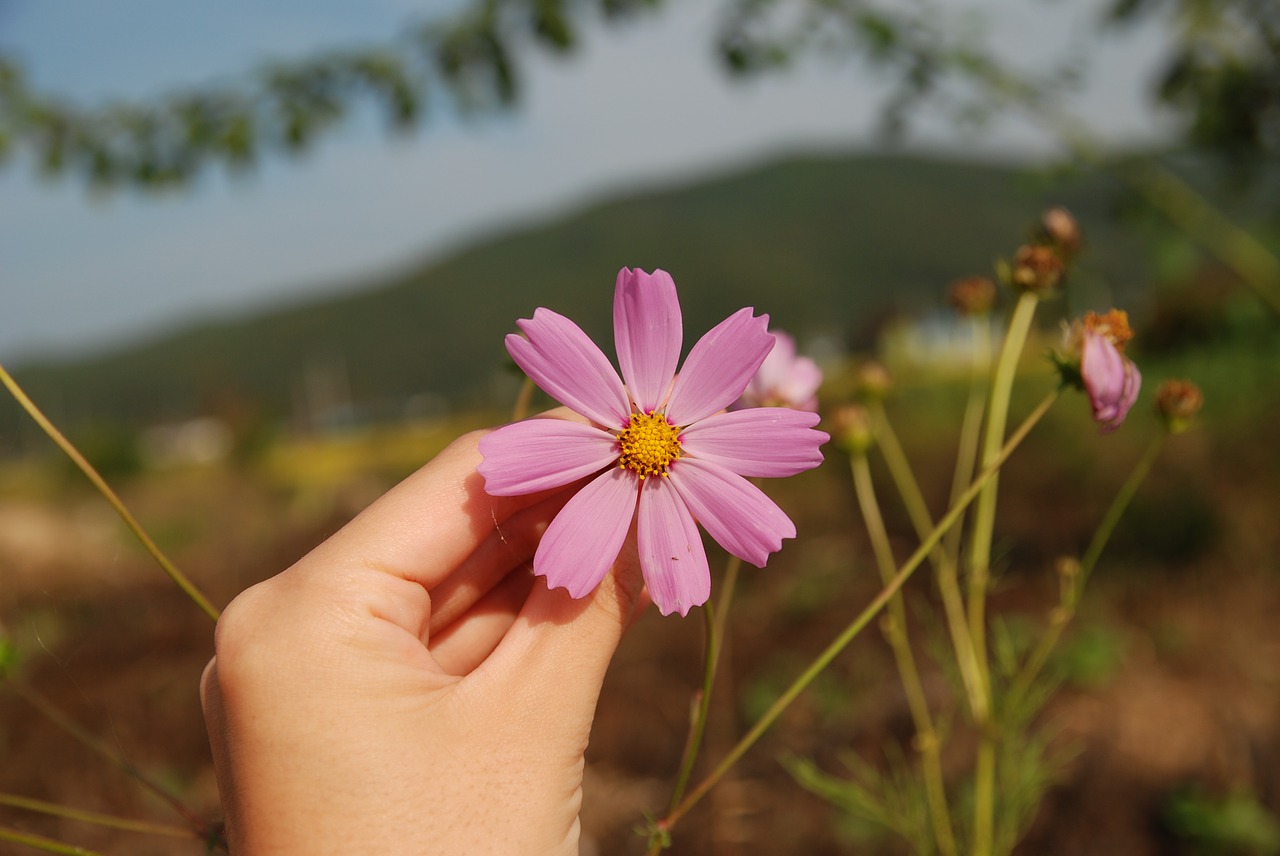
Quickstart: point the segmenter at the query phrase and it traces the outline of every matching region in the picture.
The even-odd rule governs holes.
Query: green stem
[[[199,837],[196,832],[188,828],[140,821],[66,807],[56,804],[12,794],[0,793],[0,805],[129,832],[181,838]]]
[[[704,656],[704,672],[703,683],[692,720],[690,733],[683,753],[678,775],[670,803],[670,809],[678,805],[688,784],[704,735],[709,716],[711,699],[724,639],[729,610],[741,565],[741,559],[730,555],[721,589],[722,594],[715,604],[703,610],[706,621],[706,648]]]
[[[985,718],[985,698],[982,692],[976,657],[966,621],[962,596],[958,584],[955,561],[941,544],[930,553],[952,642],[970,710],[977,719]],[[893,430],[882,404],[876,401],[871,407],[877,442],[918,537],[922,539],[934,528],[933,520],[906,455]],[[953,490],[953,501],[964,489]],[[947,537],[959,530],[958,526],[947,532]],[[970,465],[966,478],[972,480],[972,470]]]
[[[159,548],[97,471],[78,450],[52,423],[25,393],[7,371],[0,365],[0,380],[23,408],[44,431],[75,464],[118,514],[125,524],[175,584],[213,621],[217,621],[219,612],[187,577],[178,570]]]
[[[1236,273],[1244,284],[1251,289],[1273,315],[1280,319],[1280,259],[1246,230],[1236,225],[1207,200],[1170,171],[1154,164],[1130,164],[1116,172],[1175,224]]]
[[[511,421],[515,422],[524,419],[528,414],[535,386],[532,378],[526,376],[523,381],[512,410]]]
[[[1167,432],[1162,431],[1154,437],[1113,499],[1084,553],[1078,570],[1070,586],[1063,589],[1061,604],[1055,609],[1045,632],[1011,684],[1008,697],[1012,706],[1021,700],[1043,668],[1067,625],[1073,617],[1082,592],[1106,544],[1142,482],[1146,479],[1168,436]]]
[[[995,370],[982,445],[981,466],[986,469],[1000,449],[1004,434],[1013,385],[1018,364],[1039,299],[1035,292],[1023,291],[1016,304]],[[985,639],[985,597],[990,575],[990,552],[994,528],[994,519],[999,479],[993,478],[980,493],[974,508],[969,559],[969,629],[978,661],[983,689],[989,700],[990,692]]]
[[[65,856],[104,856],[99,852],[64,843],[42,836],[30,833],[26,833],[7,827],[0,827],[0,841],[7,841],[50,853],[61,854]]]
[[[891,646],[915,729],[919,748],[926,795],[938,851],[946,856],[955,856],[956,845],[951,823],[940,759],[940,742],[934,726],[910,643],[903,598],[900,590],[890,598],[885,634]],[[896,567],[889,538],[879,506],[866,456],[856,453],[851,459],[851,470],[855,491],[883,582],[887,586],[892,582]]]
[[[659,823],[660,829],[668,831],[702,798],[763,735],[798,696],[862,630],[879,612],[925,559],[947,530],[956,523],[963,511],[993,477],[1007,458],[1056,401],[1060,393],[1056,389],[1044,399],[1009,438],[1000,454],[972,483],[913,554],[900,568],[892,580],[876,597],[815,659],[796,679],[727,754],[725,758]]]
[[[980,741],[975,779],[973,842],[973,856],[990,856],[993,846],[995,733],[989,720],[992,700],[985,631],[985,604],[990,575],[990,552],[993,535],[998,481],[993,477],[978,496],[973,517],[969,561],[968,625],[979,672],[986,722],[979,718]],[[995,370],[983,439],[981,464],[985,470],[1001,448],[1017,368],[1039,299],[1033,291],[1023,291],[1016,304]]]
[[[115,766],[169,806],[191,827],[194,835],[202,840],[211,840],[212,831],[209,825],[202,817],[145,775],[127,760],[117,754],[105,743],[82,727],[36,690],[17,680],[11,678],[5,683],[14,693],[38,711],[53,724]]]
[[[1154,437],[1111,503],[1082,558],[1076,589],[1077,593],[1083,589],[1105,546],[1124,512],[1132,500],[1141,484],[1147,477],[1168,436],[1167,432],[1162,431]]]
[[[979,442],[981,438],[982,422],[987,402],[987,382],[990,375],[990,363],[991,335],[988,315],[972,317],[974,345],[969,394],[962,420],[950,498],[952,503],[971,481],[977,465]],[[943,549],[953,566],[959,566],[959,549],[963,526],[955,526],[943,540]]]

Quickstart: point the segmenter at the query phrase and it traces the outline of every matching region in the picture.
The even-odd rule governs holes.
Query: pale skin
[[[288,570],[241,593],[222,614],[201,691],[232,854],[239,856],[270,854],[577,854],[584,754],[605,670],[626,627],[644,603],[632,544],[604,582],[589,596],[576,601],[530,573],[537,538],[568,494],[491,498],[476,471],[478,433],[464,436]]]

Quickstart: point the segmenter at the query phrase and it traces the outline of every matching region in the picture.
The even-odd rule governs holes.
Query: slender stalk
[[[690,733],[682,756],[681,763],[670,803],[670,809],[678,805],[688,784],[704,735],[709,716],[711,699],[724,639],[729,610],[741,565],[741,559],[730,555],[721,587],[721,597],[711,606],[703,610],[706,621],[706,647],[704,655],[704,678],[692,719]]]
[[[1009,694],[1010,704],[1016,704],[1030,688],[1056,646],[1065,628],[1074,616],[1082,591],[1106,544],[1142,482],[1146,479],[1168,436],[1167,432],[1162,431],[1154,437],[1113,499],[1083,555],[1079,568],[1069,586],[1064,588],[1060,605],[1053,611],[1048,627],[1010,686]]]
[[[1168,436],[1167,432],[1162,431],[1153,437],[1143,455],[1135,465],[1128,478],[1114,497],[1082,558],[1076,589],[1077,593],[1083,588],[1121,517],[1135,495],[1142,482],[1146,479]]]
[[[61,854],[65,856],[104,856],[99,852],[64,843],[47,837],[25,832],[7,827],[0,827],[0,841],[7,841],[50,853]]]
[[[1128,164],[1115,172],[1180,228],[1236,273],[1244,284],[1249,287],[1275,317],[1280,319],[1280,259],[1252,235],[1225,216],[1210,202],[1170,171],[1152,163]]]
[[[930,554],[943,604],[948,627],[969,706],[975,719],[986,719],[986,700],[981,688],[981,678],[966,619],[962,596],[958,584],[955,560],[940,543]],[[877,401],[870,404],[877,442],[918,537],[922,539],[934,528],[933,520],[914,474],[881,403]],[[972,479],[972,454],[966,478]],[[959,530],[958,525],[948,532],[947,536]],[[963,485],[959,491],[953,491],[953,498],[963,491]]]
[[[991,856],[993,844],[995,731],[990,727],[991,691],[986,642],[985,603],[990,574],[990,550],[993,536],[998,480],[992,477],[978,496],[972,523],[969,562],[968,624],[986,703],[987,721],[977,720],[981,733],[975,777],[973,852],[975,856]],[[1039,299],[1033,291],[1023,291],[1015,307],[995,370],[984,432],[981,462],[985,470],[1001,448],[1016,370]]]
[[[979,442],[981,438],[982,419],[987,403],[987,383],[990,373],[991,334],[988,316],[982,315],[971,318],[974,342],[969,394],[962,420],[950,498],[952,503],[971,481],[977,465]],[[954,567],[959,565],[959,549],[963,526],[955,526],[943,539],[943,549]]]
[[[513,422],[523,420],[528,414],[535,385],[531,377],[526,376],[523,381],[515,402],[513,408],[511,418]]]
[[[793,682],[707,776],[657,825],[661,830],[668,831],[702,798],[763,735],[798,696],[865,627],[883,608],[925,559],[947,530],[956,523],[963,511],[993,477],[1007,458],[1056,401],[1060,393],[1056,390],[1046,397],[1011,435],[998,456],[983,470],[891,580],[864,610],[860,612]]]
[[[217,621],[219,612],[189,579],[177,569],[159,548],[97,471],[70,441],[62,434],[25,393],[6,370],[0,365],[0,380],[23,408],[41,428],[75,464],[118,514],[125,524],[174,583],[213,621]]]
[[[75,809],[56,804],[12,794],[0,793],[0,805],[120,830],[160,836],[183,838],[199,837],[195,831],[188,828],[129,819],[93,812]]]
[[[1016,304],[995,370],[982,447],[981,464],[985,469],[998,453],[1002,444],[1016,370],[1039,299],[1035,292],[1023,291]],[[994,517],[999,481],[994,477],[979,494],[974,510],[969,559],[969,629],[979,661],[984,689],[989,695],[985,637],[985,595],[990,573],[990,551],[994,528]]]
[[[105,743],[82,727],[36,690],[17,680],[10,678],[6,684],[14,693],[37,710],[47,719],[66,733],[132,778],[175,811],[191,828],[195,836],[203,840],[210,840],[211,830],[207,821],[158,784],[143,774],[138,768],[115,752]]]
[[[915,729],[935,841],[939,851],[946,856],[955,856],[956,845],[950,817],[940,759],[940,742],[936,732],[910,644],[903,597],[899,590],[890,599],[886,624],[886,636],[891,646]],[[896,571],[896,565],[888,535],[879,506],[866,456],[856,453],[851,459],[851,472],[855,490],[883,582],[886,586],[891,583]]]

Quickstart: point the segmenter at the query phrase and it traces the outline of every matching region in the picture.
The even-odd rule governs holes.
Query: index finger
[[[317,557],[334,567],[364,566],[418,583],[428,590],[433,589],[506,524],[515,515],[554,494],[555,490],[518,496],[491,496],[484,490],[484,479],[476,470],[483,457],[478,450],[478,440],[490,431],[486,429],[461,436],[409,477],[373,503],[317,550]],[[547,415],[557,418],[570,413],[562,408]]]

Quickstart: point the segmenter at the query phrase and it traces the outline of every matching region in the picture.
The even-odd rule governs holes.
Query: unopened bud
[[[1009,270],[1010,285],[1021,291],[1028,291],[1043,296],[1054,290],[1061,281],[1065,268],[1064,260],[1052,246],[1040,244],[1029,244],[1018,247]]]
[[[1203,405],[1203,394],[1197,385],[1189,381],[1178,379],[1172,379],[1164,382],[1156,392],[1156,407],[1170,432],[1176,434],[1186,430]]]
[[[855,404],[840,406],[832,415],[832,436],[836,445],[852,456],[865,455],[874,442],[869,413],[865,407]]]
[[[884,399],[892,389],[892,380],[890,375],[883,365],[875,361],[867,361],[860,365],[855,374],[855,395],[863,400],[876,401]]]
[[[1077,221],[1069,211],[1062,207],[1053,207],[1042,214],[1038,232],[1043,242],[1055,248],[1063,259],[1070,260],[1079,252],[1082,244],[1082,235]]]
[[[949,300],[959,313],[966,316],[983,315],[989,312],[994,304],[996,296],[996,286],[990,278],[981,276],[971,276],[951,282],[948,291]]]

